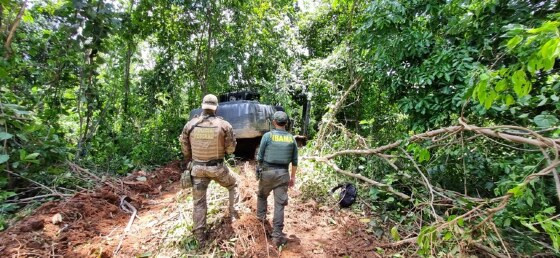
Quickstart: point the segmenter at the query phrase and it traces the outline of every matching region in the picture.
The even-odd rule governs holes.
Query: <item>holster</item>
[[[262,176],[262,168],[260,166],[256,166],[255,174],[256,178],[257,181],[261,180]]]
[[[181,176],[181,187],[184,189],[189,188],[193,186],[193,181],[191,173],[192,171],[193,163],[192,161],[187,164],[186,168],[183,172]]]

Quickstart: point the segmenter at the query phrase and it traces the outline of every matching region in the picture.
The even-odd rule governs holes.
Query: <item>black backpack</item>
[[[342,183],[330,190],[331,194],[335,192],[336,190],[341,189],[340,193],[339,194],[340,198],[338,204],[339,202],[340,207],[345,208],[349,207],[355,202],[357,195],[357,190],[355,186],[353,184],[349,183]]]

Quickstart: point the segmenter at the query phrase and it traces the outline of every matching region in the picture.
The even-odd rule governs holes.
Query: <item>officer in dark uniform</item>
[[[257,194],[258,198],[257,205],[257,217],[264,222],[266,221],[267,206],[267,198],[272,190],[274,194],[274,209],[273,224],[272,241],[275,245],[279,246],[286,243],[286,238],[283,232],[284,224],[284,208],[288,203],[288,188],[294,185],[298,161],[298,151],[296,142],[294,138],[286,129],[288,118],[286,112],[278,111],[273,114],[273,124],[275,129],[263,135],[258,152],[257,159],[260,168],[262,168]],[[291,175],[288,171],[291,163]]]

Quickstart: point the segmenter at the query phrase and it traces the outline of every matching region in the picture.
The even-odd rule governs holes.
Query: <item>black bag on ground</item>
[[[330,190],[331,194],[333,194],[336,190],[341,189],[340,193],[339,194],[340,198],[338,203],[340,207],[345,208],[349,207],[355,202],[357,195],[357,190],[355,186],[353,184],[349,183],[342,183]]]

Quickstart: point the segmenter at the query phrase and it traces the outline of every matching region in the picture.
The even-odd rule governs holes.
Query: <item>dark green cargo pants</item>
[[[264,168],[259,183],[257,195],[258,196],[257,205],[257,217],[262,220],[266,220],[267,206],[267,198],[272,190],[274,197],[273,233],[271,237],[284,237],[283,231],[284,225],[284,208],[288,203],[288,194],[287,194],[290,177],[288,169],[268,168]]]

